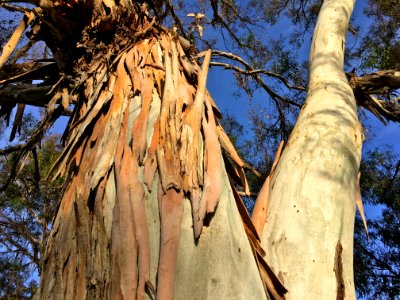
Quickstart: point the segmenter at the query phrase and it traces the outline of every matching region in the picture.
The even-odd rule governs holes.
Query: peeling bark
[[[126,43],[111,62],[99,57],[78,67],[85,69],[77,103],[66,132],[66,147],[53,168],[53,176],[68,175],[68,184],[62,199],[45,255],[44,268],[38,298],[45,299],[132,299],[183,299],[194,298],[225,299],[234,297],[263,299],[267,297],[257,265],[264,254],[249,217],[244,215],[243,207],[238,211],[224,167],[225,151],[221,150],[218,118],[219,112],[206,89],[206,83],[209,54],[200,70],[196,62],[182,58],[183,49],[175,35],[162,28],[154,28],[149,17],[142,16],[134,20],[136,28],[129,45],[116,35],[115,43]],[[244,188],[248,190],[243,170],[243,164],[228,139],[224,137],[230,153],[236,158],[235,175],[240,177]],[[226,276],[227,265],[232,274],[245,271],[248,282],[239,277]],[[203,227],[208,213],[208,227]],[[114,4],[107,1],[106,6],[112,8]],[[112,47],[106,53],[111,59]],[[198,83],[192,79],[198,74]],[[244,228],[241,217],[246,220]],[[91,26],[101,26],[95,22]]]

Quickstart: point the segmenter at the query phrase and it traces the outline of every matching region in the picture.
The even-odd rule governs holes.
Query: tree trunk
[[[120,40],[115,36],[109,48],[99,49],[103,45],[84,40],[84,47],[92,47],[97,52],[86,66],[82,67],[85,60],[79,57],[74,63],[84,70],[82,84],[76,88],[78,102],[70,123],[67,144],[55,167],[59,174],[67,174],[67,182],[46,251],[40,289],[36,296],[41,299],[142,299],[147,297],[161,299],[263,299],[267,298],[253,254],[238,211],[222,157],[219,140],[224,140],[225,136],[218,123],[218,111],[205,88],[207,68],[200,69],[194,61],[189,62],[177,36],[154,24],[145,12],[130,19],[132,25],[127,31],[119,30]],[[111,0],[99,5],[103,15],[96,24],[112,22],[105,17],[107,10],[121,14],[115,7],[110,7]],[[121,29],[126,24],[119,20]],[[241,166],[235,166],[242,172]],[[203,223],[210,225],[203,228]]]
[[[311,46],[309,67],[311,72],[307,99],[273,176],[270,186],[270,199],[266,221],[262,237],[262,243],[267,253],[267,259],[275,272],[279,273],[288,291],[285,299],[355,299],[355,292],[353,278],[353,232],[355,212],[355,190],[361,154],[362,136],[355,100],[343,70],[345,36],[349,20],[354,4],[354,0],[325,0],[319,14]]]

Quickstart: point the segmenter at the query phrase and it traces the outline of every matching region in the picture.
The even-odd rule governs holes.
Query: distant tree
[[[0,297],[16,298],[32,296],[38,285],[38,279],[43,267],[43,258],[52,223],[61,193],[62,179],[52,182],[46,179],[46,174],[60,153],[60,149],[57,144],[59,136],[48,136],[43,140],[40,149],[33,148],[26,160],[23,167],[0,195],[0,283]],[[1,157],[1,166],[0,181],[2,185],[8,180],[13,163],[14,155]]]
[[[382,150],[376,149],[368,153],[365,160],[361,166],[362,178],[361,183],[361,187],[364,198],[364,202],[375,208],[377,216],[368,218],[369,240],[367,237],[361,222],[356,223],[355,256],[355,277],[357,289],[360,295],[369,299],[396,299],[400,294],[400,251],[399,247],[400,225],[400,157],[391,149]]]

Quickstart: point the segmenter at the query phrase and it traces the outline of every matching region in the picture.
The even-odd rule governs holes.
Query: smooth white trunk
[[[285,286],[289,291],[285,299],[355,299],[355,292],[353,278],[353,234],[355,207],[354,193],[361,155],[362,136],[354,97],[343,70],[345,37],[349,20],[354,4],[354,0],[325,0],[318,17],[310,52],[310,75],[307,99],[281,158],[270,186],[270,201],[266,223],[262,236],[262,243],[267,253],[267,260],[284,281]]]

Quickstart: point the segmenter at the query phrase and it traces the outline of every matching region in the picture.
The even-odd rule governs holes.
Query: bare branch
[[[271,97],[276,103],[276,104],[279,103],[275,100],[279,100],[287,104],[293,105],[299,108],[301,108],[302,105],[289,99],[285,97],[283,97],[278,94],[270,88],[268,86],[262,79],[259,75],[260,73],[254,72],[256,73],[251,74],[252,71],[250,71],[250,74],[244,74],[248,72],[238,67],[221,63],[215,62],[211,62],[210,65],[215,66],[222,66],[236,71],[239,73],[252,76],[256,81]]]
[[[240,72],[246,75],[261,74],[279,79],[280,81],[284,83],[287,88],[302,91],[306,91],[306,88],[301,86],[297,86],[289,84],[287,80],[282,76],[276,73],[263,69],[255,69],[248,63],[240,57],[231,53],[216,50],[212,50],[212,55],[217,56],[221,56],[238,62],[245,66],[246,70],[243,70]],[[229,63],[228,66],[230,66]]]
[[[223,67],[227,69],[232,69],[244,75],[252,75],[261,74],[279,79],[288,89],[293,89],[301,91],[306,91],[306,88],[300,86],[296,86],[290,85],[286,79],[280,75],[276,73],[263,69],[245,70],[240,68],[236,66],[225,63],[217,62],[212,62],[211,65],[215,66],[219,66]]]

